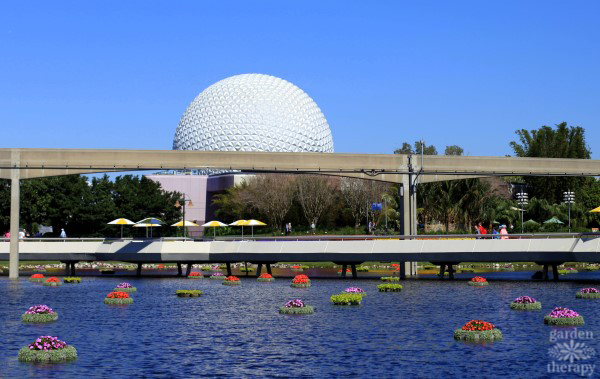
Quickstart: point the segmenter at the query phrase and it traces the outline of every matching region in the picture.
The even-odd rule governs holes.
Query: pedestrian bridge
[[[203,241],[199,240],[167,238],[159,239],[56,239],[27,239],[19,241],[20,261],[38,260],[77,261],[119,261],[137,263],[173,262],[177,263],[240,262],[319,262],[330,261],[350,264],[368,261],[401,262],[419,261],[440,262],[535,262],[543,263],[570,262],[600,262],[600,234],[548,234],[544,235],[512,235],[506,240],[496,239],[490,234],[478,239],[473,236],[458,235],[450,236],[360,237],[350,236],[302,238],[257,238],[252,240],[228,239]],[[0,260],[9,260],[9,239],[0,239]]]

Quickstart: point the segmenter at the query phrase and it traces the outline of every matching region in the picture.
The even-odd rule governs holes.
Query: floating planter
[[[190,272],[190,273],[187,277],[187,278],[192,279],[203,279],[203,276],[201,272]]]
[[[235,276],[228,276],[223,280],[222,284],[227,285],[240,285],[241,283],[239,278]]]
[[[358,294],[362,296],[366,296],[366,292],[360,288],[356,287],[351,287],[347,288],[343,291],[346,293]]]
[[[134,288],[130,283],[124,282],[119,284],[118,284],[116,288],[112,291],[121,292],[125,292],[129,293],[138,291],[137,290],[135,286]]]
[[[481,320],[471,320],[465,324],[462,328],[454,331],[454,339],[464,341],[483,342],[494,341],[502,339],[502,332],[491,323]]]
[[[337,274],[340,275],[342,274],[342,270],[341,269],[337,271]],[[346,273],[349,274],[347,273],[351,273],[351,269],[347,268],[349,269],[346,269]]]
[[[583,317],[576,312],[567,308],[561,307],[556,307],[551,313],[544,317],[544,323],[549,325],[568,326],[574,326],[583,325],[584,321]]]
[[[291,300],[286,303],[283,307],[280,307],[279,312],[281,314],[314,314],[314,307],[305,305],[300,299],[294,299],[296,300]]]
[[[357,272],[369,272],[369,268],[366,266],[358,266],[356,269]]]
[[[177,290],[176,293],[178,297],[198,297],[202,295],[203,294],[202,291],[198,290]]]
[[[209,278],[209,279],[218,280],[223,280],[225,279],[225,275],[223,273],[219,272],[214,272]]]
[[[77,283],[81,283],[81,278],[79,277],[66,277],[63,279],[64,283],[73,283],[71,284]]]
[[[206,265],[202,266],[200,268],[201,271],[210,271],[211,269],[211,267]]]
[[[291,286],[297,288],[307,288],[311,286],[311,280],[305,275],[296,275],[292,281]]]
[[[44,281],[45,280],[45,276],[42,274],[33,274],[28,280],[31,282],[37,282],[39,283]]]
[[[542,304],[535,299],[531,297],[527,296],[520,296],[513,301],[510,305],[510,308],[516,310],[541,310]]]
[[[332,295],[330,298],[334,305],[360,305],[361,302],[363,297],[361,294],[357,293],[342,293],[344,294]]]
[[[302,267],[298,265],[294,265],[293,267],[292,265],[291,271],[297,271],[295,272],[303,271]]]
[[[460,269],[456,272],[465,273],[474,273],[475,271],[475,269],[473,268],[464,268]]]
[[[511,264],[508,264],[504,265],[501,269],[504,271],[515,271],[514,266]]]
[[[379,292],[400,292],[403,288],[403,286],[399,284],[393,283],[384,283],[386,284],[381,284],[377,286]]]
[[[77,358],[77,350],[72,346],[67,345],[64,341],[59,340],[58,337],[48,336],[40,336],[31,344],[20,349],[18,353],[18,360],[22,362],[44,362],[64,362],[74,360]]]
[[[106,304],[113,305],[125,305],[132,304],[134,299],[130,297],[128,293],[120,291],[116,291],[108,294],[104,300],[105,305]]]
[[[54,277],[51,277],[47,279],[46,280],[43,284],[45,286],[52,286],[54,287],[62,285],[62,283],[58,278]]]
[[[594,288],[584,288],[577,292],[576,294],[576,298],[591,299],[596,299],[600,298],[600,292],[598,289]]]
[[[400,279],[401,278],[392,276],[390,277],[383,277],[379,278],[383,281],[388,282],[396,281],[400,281]]]
[[[572,267],[567,267],[567,268],[560,270],[558,270],[558,273],[561,275],[570,274],[574,274],[579,272],[574,268]]]
[[[275,280],[273,276],[272,275],[267,273],[262,273],[257,279],[258,282],[272,282]]]
[[[473,278],[467,283],[472,286],[486,286],[489,284],[486,279],[480,276],[477,276]]]
[[[240,270],[240,272],[252,272],[255,270],[251,267],[241,267]]]
[[[56,321],[58,317],[58,313],[54,312],[51,308],[46,305],[36,305],[29,308],[22,316],[22,321],[29,323],[44,323],[49,322]]]

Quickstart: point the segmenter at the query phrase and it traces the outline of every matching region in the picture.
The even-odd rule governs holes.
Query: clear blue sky
[[[0,120],[2,140],[0,147],[40,147],[170,149],[179,118],[192,99],[207,86],[223,78],[240,73],[264,73],[287,79],[307,92],[321,108],[331,126],[336,152],[390,153],[403,142],[423,138],[443,151],[445,145],[458,144],[470,155],[503,155],[512,153],[508,145],[519,128],[531,129],[564,121],[584,127],[595,158],[600,158],[600,1],[266,1],[46,1],[4,1],[0,11]]]

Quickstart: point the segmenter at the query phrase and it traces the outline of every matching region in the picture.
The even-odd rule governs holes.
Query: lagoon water
[[[593,332],[594,338],[582,342],[596,349],[599,355],[582,363],[596,364],[600,355],[600,301],[575,299],[575,292],[582,287],[594,286],[600,278],[596,272],[578,274],[585,282],[578,282],[575,276],[557,283],[525,281],[532,273],[511,272],[485,274],[491,285],[481,288],[468,286],[465,281],[413,280],[403,281],[404,289],[401,293],[378,293],[375,287],[382,282],[374,279],[314,279],[309,289],[291,289],[289,278],[276,279],[275,283],[259,283],[253,278],[243,278],[240,286],[224,286],[219,281],[176,278],[144,278],[84,277],[82,284],[66,284],[57,288],[45,287],[25,280],[11,281],[4,277],[0,279],[0,293],[4,294],[0,307],[3,348],[0,352],[0,378],[98,378],[259,377],[446,378],[470,376],[535,378],[546,377],[580,377],[575,374],[548,374],[548,366],[553,361],[547,350],[556,344],[550,341],[552,330],[566,330],[543,325],[543,317],[555,306],[565,306],[582,313],[587,323],[578,330]],[[77,348],[80,357],[73,363],[41,365],[25,364],[17,361],[17,351],[41,335],[55,335]],[[454,341],[452,332],[471,319],[481,319],[494,323],[503,331],[503,341],[485,344],[472,344]],[[116,307],[103,304],[103,298],[121,281],[127,281],[137,287],[133,305]],[[50,324],[22,324],[20,318],[30,305],[47,304],[60,314],[58,321]],[[368,293],[360,306],[333,306],[328,297],[350,286],[359,286]],[[292,316],[278,314],[278,308],[288,300],[298,298],[317,308],[314,315]],[[519,295],[533,296],[544,304],[542,311],[512,311],[508,304]],[[176,289],[201,289],[205,294],[198,298],[179,298],[175,296]]]

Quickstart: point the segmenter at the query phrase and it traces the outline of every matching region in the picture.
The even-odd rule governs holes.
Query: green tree
[[[444,155],[449,156],[462,156],[464,152],[463,148],[457,145],[449,145],[451,146],[446,146],[444,153]]]

